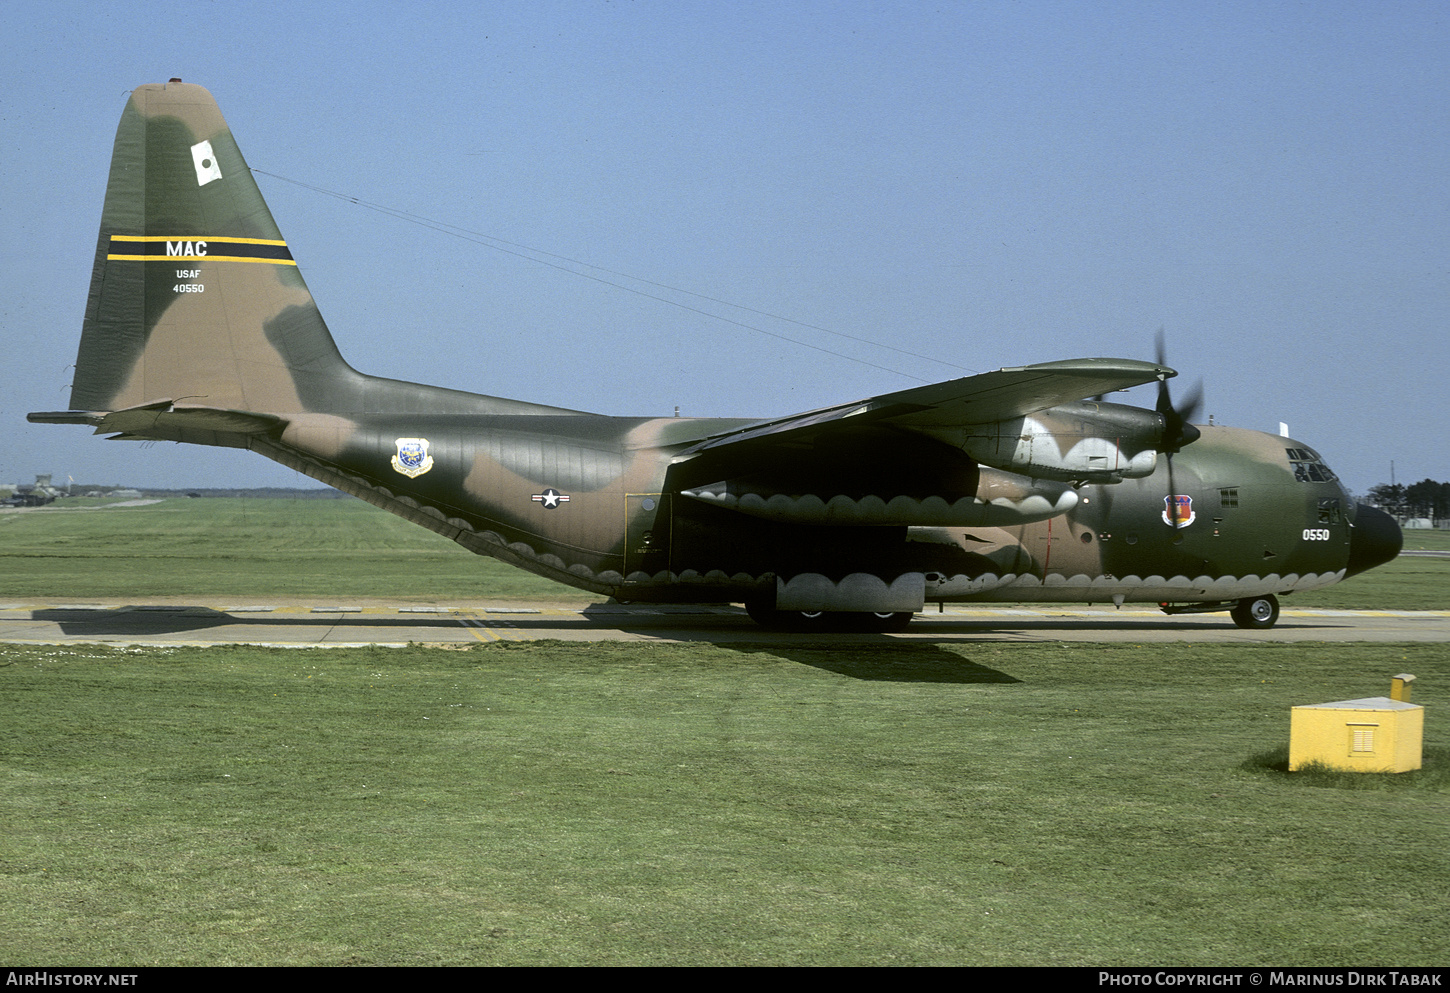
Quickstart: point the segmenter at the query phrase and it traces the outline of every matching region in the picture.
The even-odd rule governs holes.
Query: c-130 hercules
[[[249,449],[446,536],[468,549],[597,594],[640,602],[742,602],[762,624],[899,630],[928,602],[1003,601],[1157,602],[1170,612],[1229,610],[1240,627],[1267,628],[1278,619],[1277,595],[1326,586],[1393,558],[1402,543],[1396,522],[1379,510],[1355,504],[1315,451],[1300,442],[1259,432],[1187,423],[1195,403],[1174,408],[1165,382],[1176,372],[1159,362],[1093,358],[1009,368],[768,421],[605,416],[364,375],[344,362],[211,94],[175,80],[134,90],[118,127],[69,410],[29,414],[32,422],[84,424],[120,439],[156,439]],[[1154,410],[1092,400],[1096,395],[1157,381],[1160,395]]]

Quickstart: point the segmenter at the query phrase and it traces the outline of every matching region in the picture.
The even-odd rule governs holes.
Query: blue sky
[[[164,444],[105,443],[82,429],[26,424],[26,411],[65,409],[115,127],[130,87],[177,76],[212,90],[262,188],[345,357],[362,371],[617,415],[776,416],[1002,366],[1095,355],[1152,358],[1154,332],[1163,327],[1182,391],[1200,377],[1215,422],[1275,432],[1282,420],[1359,491],[1384,480],[1450,479],[1445,381],[1450,355],[1450,6],[1427,3],[918,3],[84,4],[14,0],[0,8],[0,57],[9,82],[0,104],[0,322],[8,368],[0,398],[0,482],[27,481],[37,472],[142,486],[312,485],[311,481],[249,454]],[[274,174],[477,233],[465,239],[274,178]],[[1151,390],[1119,398],[1152,406]]]

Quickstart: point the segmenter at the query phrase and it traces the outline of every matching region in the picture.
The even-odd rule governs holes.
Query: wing
[[[713,435],[675,455],[670,487],[689,498],[721,508],[786,523],[931,526],[1006,526],[1060,515],[1078,502],[1074,485],[1087,481],[1111,483],[1152,473],[1164,419],[1153,411],[1107,403],[1072,405],[1077,400],[1177,375],[1165,366],[1133,360],[1090,358],[1012,368],[754,424]]]
[[[1177,372],[1163,365],[1127,359],[1088,358],[1001,369],[993,372],[907,390],[755,424],[711,437],[678,454],[677,461],[728,448],[732,456],[763,448],[788,448],[794,443],[804,442],[823,430],[870,425],[925,430],[1002,422],[1069,402],[1176,376]]]

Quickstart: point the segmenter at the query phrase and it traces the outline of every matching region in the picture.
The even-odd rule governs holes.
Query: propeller
[[[1202,436],[1200,430],[1189,422],[1200,413],[1203,399],[1202,380],[1196,382],[1183,401],[1175,405],[1171,396],[1166,375],[1160,374],[1156,410],[1162,417],[1165,424],[1159,448],[1167,460],[1169,492],[1168,509],[1175,532],[1178,528],[1179,507],[1176,500],[1177,492],[1174,476],[1173,455]],[[1155,358],[1159,366],[1167,367],[1164,332],[1160,328],[1155,337]]]

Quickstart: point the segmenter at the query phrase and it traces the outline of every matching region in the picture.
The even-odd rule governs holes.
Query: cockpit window
[[[1287,448],[1286,452],[1297,481],[1306,482],[1331,482],[1338,478],[1324,463],[1316,452],[1306,448]]]

